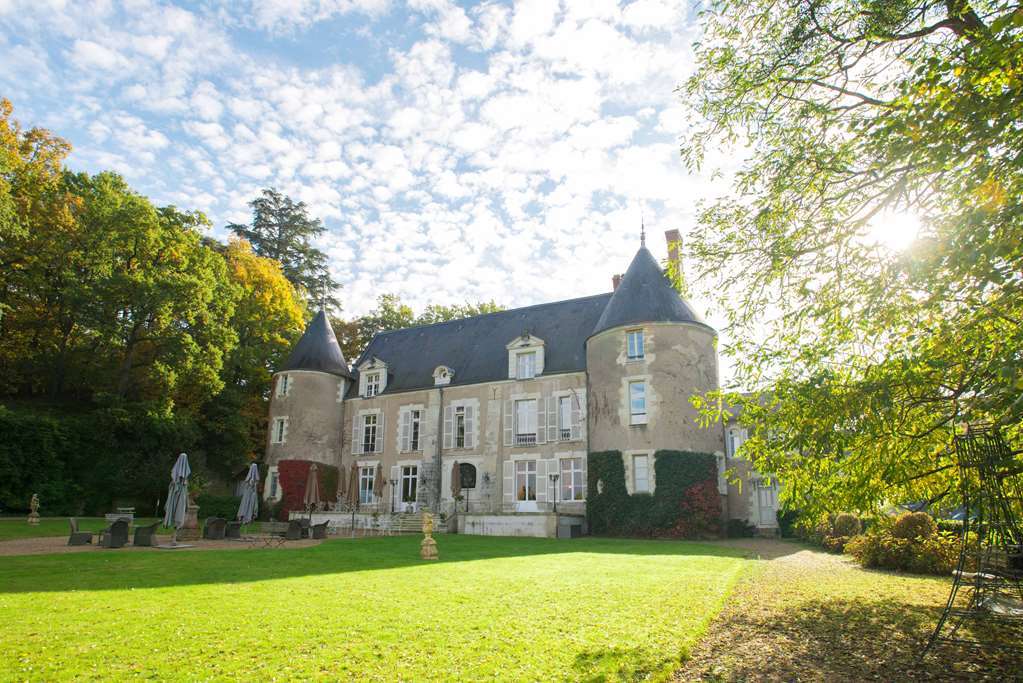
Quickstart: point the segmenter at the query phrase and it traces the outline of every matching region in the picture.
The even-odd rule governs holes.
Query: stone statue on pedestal
[[[422,528],[424,535],[421,545],[421,558],[425,560],[438,560],[438,552],[436,542],[432,537],[434,526],[433,515],[428,511],[422,512]]]
[[[38,525],[40,521],[39,509],[40,503],[38,494],[33,494],[30,501],[30,513],[27,520],[29,525]]]

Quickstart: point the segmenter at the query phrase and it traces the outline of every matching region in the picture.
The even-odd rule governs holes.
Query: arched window
[[[477,469],[474,465],[467,463],[459,463],[459,468],[461,484],[461,489],[473,489],[476,487],[477,477]]]

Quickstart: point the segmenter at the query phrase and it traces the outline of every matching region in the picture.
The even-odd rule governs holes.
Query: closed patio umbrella
[[[257,463],[252,463],[243,484],[241,500],[237,515],[237,519],[244,524],[247,524],[254,520],[258,514],[258,495],[259,469]]]
[[[176,545],[178,529],[184,524],[188,503],[188,479],[191,472],[186,453],[180,453],[171,473],[171,482],[169,486],[167,499],[165,504],[164,527],[174,527],[174,533],[172,537],[172,545]]]
[[[304,497],[303,501],[311,518],[311,513],[313,508],[318,505],[320,501],[318,485],[318,467],[314,462],[310,467],[308,472]]]
[[[359,484],[358,475],[359,477],[358,465],[353,463],[351,468],[348,488],[347,493],[347,502],[354,508],[359,503],[359,493],[358,488]]]
[[[375,472],[373,492],[375,500],[378,501],[383,498],[385,483],[386,483],[384,478],[382,465],[378,464]]]

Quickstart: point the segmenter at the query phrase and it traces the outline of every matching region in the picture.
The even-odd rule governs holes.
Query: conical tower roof
[[[285,363],[283,370],[305,370],[323,372],[348,378],[352,377],[333,330],[322,309],[311,321]]]
[[[649,322],[692,322],[705,325],[689,304],[681,298],[646,246],[641,246],[594,328],[591,336],[606,330],[626,325]]]

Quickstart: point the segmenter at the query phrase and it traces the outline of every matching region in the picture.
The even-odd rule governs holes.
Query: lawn
[[[151,552],[100,551],[76,554],[12,557],[0,559],[0,619],[5,625],[0,647],[0,679],[124,678],[130,676],[179,679],[240,678],[249,679],[296,678],[402,680],[488,678],[506,680],[630,678],[670,675],[705,629],[750,563],[729,549],[696,543],[594,539],[565,540],[440,536],[441,562],[427,563],[418,559],[418,536],[334,540],[306,549]]]

